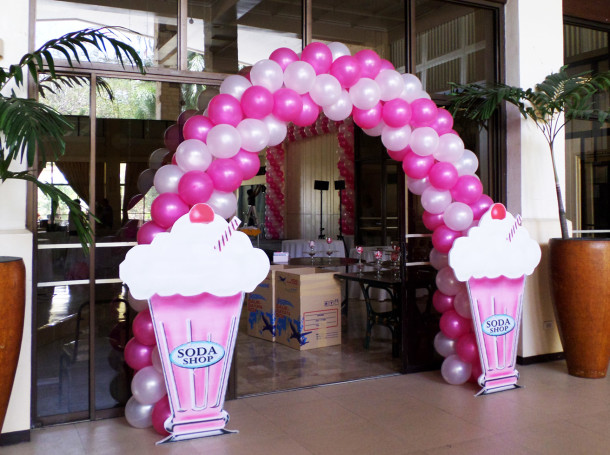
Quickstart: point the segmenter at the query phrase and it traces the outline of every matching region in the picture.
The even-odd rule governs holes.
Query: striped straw
[[[517,229],[522,225],[522,219],[520,215],[519,214],[516,216],[516,220],[511,229],[508,235],[507,240],[512,243],[512,239],[516,233]]]
[[[229,223],[227,228],[221,236],[217,243],[217,245],[213,248],[222,251],[222,249],[229,241],[233,233],[239,226],[242,222],[237,217],[233,217]]]

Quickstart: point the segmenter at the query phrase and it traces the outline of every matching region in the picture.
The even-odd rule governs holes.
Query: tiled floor
[[[157,446],[153,445],[160,438],[152,429],[140,430],[129,427],[123,418],[53,427],[32,431],[32,442],[1,448],[2,455],[55,454],[208,454],[290,455],[313,454],[490,454],[498,455],[537,454],[607,454],[610,450],[610,379],[588,380],[568,376],[563,361],[519,367],[523,388],[480,397],[473,396],[477,389],[474,385],[450,386],[443,381],[438,371],[366,380],[240,399],[225,403],[231,417],[228,427],[240,433]]]

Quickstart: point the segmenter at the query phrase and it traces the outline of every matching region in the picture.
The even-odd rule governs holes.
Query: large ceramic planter
[[[22,258],[0,256],[0,430],[4,422],[19,357],[22,338],[25,307],[25,267]]]
[[[568,368],[570,375],[588,378],[603,378],[606,374],[610,357],[610,240],[580,239],[551,239],[550,244],[550,256],[553,300],[558,321],[560,334]]]

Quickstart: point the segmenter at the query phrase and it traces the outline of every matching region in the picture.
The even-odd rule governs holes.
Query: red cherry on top
[[[208,223],[214,221],[214,213],[212,208],[208,205],[204,203],[199,203],[194,205],[191,209],[189,213],[189,218],[192,223]]]
[[[495,203],[491,208],[491,215],[492,219],[496,219],[500,220],[505,218],[506,216],[506,208],[500,203]]]

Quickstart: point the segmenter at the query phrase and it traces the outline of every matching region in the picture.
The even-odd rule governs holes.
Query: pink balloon
[[[332,64],[330,70],[330,74],[336,78],[344,89],[350,88],[352,86],[361,78],[361,66],[359,61],[354,57],[346,55],[337,58]]]
[[[429,172],[430,183],[438,189],[447,190],[454,186],[458,179],[458,174],[457,170],[453,164],[445,162],[438,162],[432,166]]]
[[[233,160],[236,162],[242,174],[243,180],[247,180],[257,175],[260,168],[260,159],[257,153],[252,153],[241,149],[238,154],[231,158]]]
[[[404,149],[396,151],[386,149],[388,154],[393,160],[398,161],[403,161],[407,153],[411,150],[409,146],[408,146],[404,148]]]
[[[442,333],[449,338],[453,339],[457,339],[470,331],[471,325],[470,321],[460,316],[453,310],[448,310],[441,315],[439,325]]]
[[[156,343],[154,327],[149,309],[145,309],[137,314],[132,323],[132,330],[136,340],[143,345],[154,346]]]
[[[269,59],[274,61],[280,65],[282,71],[286,69],[287,66],[291,63],[299,60],[297,53],[292,50],[288,48],[283,47],[277,49],[271,53]]]
[[[303,107],[300,114],[293,122],[296,125],[304,127],[313,124],[318,117],[320,112],[320,108],[311,98],[308,93],[300,96],[303,102]]]
[[[409,150],[404,157],[402,166],[405,173],[409,178],[420,179],[426,177],[434,164],[434,159],[432,155],[424,156],[419,155]]]
[[[431,212],[424,211],[422,217],[424,225],[428,230],[433,231],[440,226],[444,225],[443,213],[435,214],[429,213]]]
[[[226,124],[236,127],[243,118],[243,114],[240,103],[236,98],[228,94],[218,94],[212,98],[208,106],[208,116],[215,125],[222,124]]]
[[[164,143],[165,147],[171,152],[175,152],[178,146],[182,140],[180,129],[178,125],[174,124],[167,128],[164,133]]]
[[[224,192],[231,192],[239,188],[243,179],[242,173],[237,162],[229,158],[228,159],[223,158],[214,160],[206,171],[212,180],[216,190]]]
[[[205,142],[209,131],[214,125],[211,120],[207,117],[202,115],[194,115],[187,120],[184,125],[182,133],[185,140],[192,139],[197,139],[203,142]]]
[[[455,346],[456,354],[465,362],[470,363],[474,363],[478,359],[479,355],[476,339],[474,333],[470,332],[462,335],[458,338]]]
[[[162,193],[155,198],[151,206],[151,215],[153,220],[160,226],[164,228],[168,228],[172,226],[176,220],[185,214],[189,212],[189,206],[182,200],[178,194],[174,193]]]
[[[411,121],[414,127],[431,126],[436,118],[438,109],[436,105],[432,100],[425,98],[418,98],[411,103]]]
[[[246,89],[243,94],[241,100],[241,107],[246,118],[262,119],[273,111],[274,103],[274,96],[265,88],[261,86],[253,86]]]
[[[141,225],[137,233],[137,240],[138,244],[150,244],[153,240],[156,235],[161,232],[166,232],[166,228],[161,227],[153,221],[149,221]]]
[[[473,220],[479,220],[482,216],[493,204],[493,200],[487,195],[483,194],[476,202],[470,205],[473,212]]]
[[[445,311],[453,310],[453,306],[454,296],[450,296],[443,293],[437,290],[433,293],[432,301],[434,308],[441,314],[447,312]]]
[[[452,196],[455,201],[464,203],[469,205],[475,203],[481,198],[483,190],[482,184],[476,176],[470,175],[465,175],[460,177],[450,191]]]
[[[329,72],[332,62],[332,51],[325,44],[318,42],[314,42],[307,45],[303,50],[301,54],[301,60],[310,64],[314,69],[317,75],[327,73]]]
[[[166,430],[164,425],[166,420],[171,416],[171,410],[168,397],[166,395],[157,402],[154,406],[152,412],[152,424],[155,431],[162,436],[168,436],[170,433]]]
[[[359,126],[364,129],[369,129],[374,127],[378,124],[381,119],[382,115],[382,103],[378,102],[373,108],[367,110],[363,110],[358,108],[354,106],[352,110],[352,117],[354,122]]]
[[[400,98],[396,98],[388,101],[383,105],[382,118],[387,125],[391,127],[401,127],[409,123],[412,114],[410,105],[404,100]]]
[[[461,233],[453,230],[444,225],[442,225],[437,227],[434,231],[432,235],[432,244],[439,252],[444,253],[448,253],[452,246],[454,241],[461,236]]]
[[[395,70],[395,68],[394,66],[389,60],[385,59],[381,59],[380,62],[380,71],[384,70],[385,69]]]
[[[454,121],[452,116],[446,109],[442,108],[438,108],[436,118],[430,126],[440,135],[451,132],[453,125]]]
[[[369,49],[365,49],[356,53],[354,56],[359,62],[361,67],[361,78],[369,78],[374,79],[380,71],[381,63],[381,59],[378,54],[374,51]]]
[[[480,358],[477,358],[472,364],[472,368],[471,375],[469,381],[470,382],[474,383],[478,383],[478,379],[482,374],[482,369],[480,361]]]
[[[178,186],[178,193],[182,200],[191,206],[200,203],[206,202],[210,197],[214,189],[214,185],[212,179],[204,171],[194,170],[184,174],[180,180]]]
[[[128,365],[128,366],[137,371],[147,366],[152,366],[152,351],[154,347],[153,345],[145,345],[137,341],[136,338],[131,338],[127,343],[125,347],[124,354],[125,361]]]
[[[274,102],[273,111],[273,115],[279,120],[286,122],[292,121],[299,116],[303,109],[303,100],[298,93],[291,89],[285,88],[280,88],[273,95]]]

